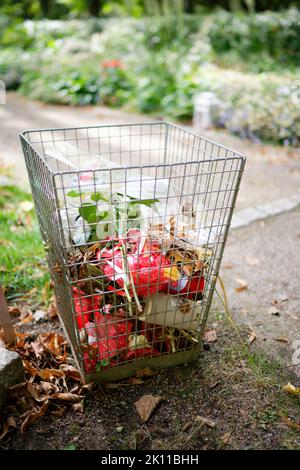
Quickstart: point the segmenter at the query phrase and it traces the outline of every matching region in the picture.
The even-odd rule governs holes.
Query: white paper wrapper
[[[117,164],[99,155],[92,159],[87,155],[86,162],[79,164],[77,156],[81,154],[81,160],[84,151],[65,142],[58,142],[54,150],[45,148],[47,156],[55,159],[68,170],[78,170],[78,175],[70,174],[70,180],[68,185],[73,194],[78,192],[78,197],[65,195],[67,203],[65,209],[61,210],[61,216],[64,229],[64,236],[67,243],[79,245],[87,243],[92,230],[88,223],[78,216],[78,209],[84,203],[96,204],[90,197],[96,192],[103,194],[109,200],[114,193],[124,194],[124,207],[129,204],[132,198],[140,200],[151,200],[155,199],[159,201],[150,206],[139,204],[139,220],[137,225],[134,221],[127,226],[121,227],[121,235],[129,229],[138,227],[146,232],[154,225],[163,225],[170,232],[170,221],[173,217],[175,221],[174,230],[174,235],[182,239],[192,246],[199,246],[213,244],[218,234],[204,227],[202,222],[204,211],[202,201],[189,201],[188,196],[183,197],[170,179],[166,178],[157,179],[141,173],[136,169],[129,169],[125,170]],[[111,206],[107,202],[101,200],[97,201],[97,213],[100,214],[108,210],[108,215],[97,227],[98,239],[105,238],[105,233],[103,229],[108,223],[111,228],[106,235],[112,236],[115,229],[114,221],[110,214]],[[185,205],[191,207],[190,213],[184,209]],[[114,170],[112,171],[96,171],[98,170]]]
[[[167,295],[162,293],[148,297],[143,313],[139,318],[141,320],[149,324],[161,325],[188,330],[196,329],[199,323],[201,308],[201,304],[193,301],[187,301],[190,305],[190,309],[186,312],[182,312],[179,307],[178,298],[175,296]]]

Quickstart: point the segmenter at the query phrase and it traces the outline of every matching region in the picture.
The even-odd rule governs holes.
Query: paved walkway
[[[253,345],[259,345],[276,357],[285,360],[286,364],[300,376],[300,365],[292,364],[292,356],[296,349],[299,349],[299,362],[300,360],[300,264],[300,207],[296,210],[253,223],[246,227],[231,231],[225,250],[221,275],[224,281],[230,302],[230,307],[237,323],[248,325],[256,333],[257,337]],[[234,291],[240,285],[237,280],[244,280],[248,288],[239,292]]]
[[[0,105],[0,161],[15,166],[15,174],[22,185],[27,182],[27,176],[19,141],[18,134],[25,129],[81,126],[114,123],[150,122],[154,120],[147,117],[101,107],[75,107],[52,105],[30,101],[14,93],[7,93],[7,105]],[[222,131],[209,131],[202,134],[207,137],[246,154],[247,162],[240,192],[237,203],[237,211],[256,207],[261,204],[271,203],[275,200],[293,197],[300,195],[300,150],[290,149],[265,145],[254,144],[227,134]]]
[[[284,213],[260,222],[255,222],[247,227],[232,231],[225,252],[225,263],[232,265],[231,269],[222,269],[234,314],[238,322],[246,323],[257,332],[257,343],[262,343],[266,349],[281,355],[284,351],[288,363],[291,359],[291,350],[292,344],[300,333],[299,259],[300,249],[300,210],[285,213],[300,204],[300,150],[251,143],[220,131],[208,131],[205,136],[241,152],[247,155],[247,163],[237,204],[234,223],[235,227],[246,225],[248,222],[274,214]],[[27,177],[19,142],[18,135],[23,129],[80,126],[110,123],[127,123],[152,121],[147,117],[128,113],[121,111],[98,107],[75,108],[32,102],[13,93],[8,93],[7,104],[0,107],[0,162],[13,165],[15,175],[22,186],[27,184]],[[248,289],[238,294],[234,290],[237,285],[235,278],[243,278],[248,284]],[[272,302],[279,301],[279,315],[271,315]],[[251,259],[258,258],[258,264],[250,267]],[[283,337],[281,341],[274,338]]]

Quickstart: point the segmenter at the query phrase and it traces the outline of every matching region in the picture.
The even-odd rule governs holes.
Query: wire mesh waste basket
[[[171,123],[155,123],[25,131],[20,135],[37,214],[54,285],[60,318],[84,380],[114,380],[124,378],[147,366],[154,368],[165,367],[197,359],[234,206],[245,161],[244,155],[191,133]]]

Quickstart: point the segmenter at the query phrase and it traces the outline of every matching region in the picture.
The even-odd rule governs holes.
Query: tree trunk
[[[185,12],[188,13],[194,13],[196,5],[199,5],[201,2],[198,0],[185,0],[184,2]]]
[[[41,12],[43,17],[48,17],[50,12],[50,5],[51,1],[49,0],[39,0]]]
[[[88,6],[88,10],[90,15],[98,17],[100,12],[101,2],[102,4],[101,0],[88,0],[87,2]]]

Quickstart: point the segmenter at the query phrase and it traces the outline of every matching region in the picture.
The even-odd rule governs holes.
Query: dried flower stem
[[[223,279],[219,276],[218,275],[218,279],[220,284],[224,299],[223,300],[216,288],[215,290],[218,296],[224,307],[227,319],[229,323],[235,332],[238,337],[241,344],[241,345],[245,345],[241,337],[237,326],[232,316],[230,309],[229,310],[227,295]]]

